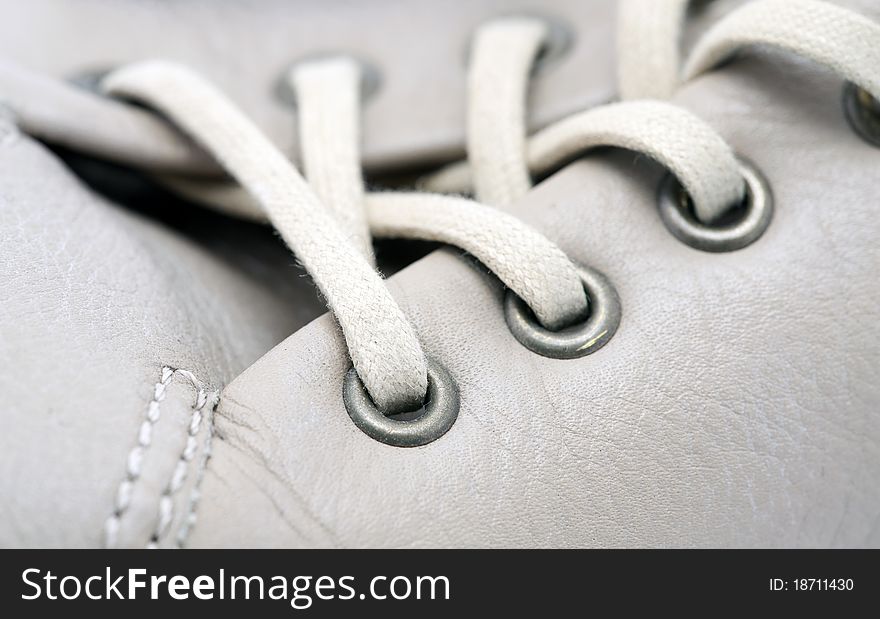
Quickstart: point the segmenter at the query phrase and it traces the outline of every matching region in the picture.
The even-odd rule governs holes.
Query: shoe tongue
[[[368,3],[301,3],[269,2],[258,5],[230,2],[202,3],[146,3],[135,0],[76,3],[75,8],[62,0],[34,0],[14,6],[14,18],[0,20],[0,60],[13,61],[38,73],[69,80],[138,60],[161,58],[179,61],[204,74],[239,104],[288,155],[296,155],[295,110],[278,93],[278,81],[291,64],[306,57],[333,52],[351,54],[377,68],[380,89],[365,105],[364,157],[367,170],[403,169],[461,157],[464,151],[467,50],[476,25],[510,11],[489,0],[458,3],[454,12],[441,3],[376,1]],[[537,77],[531,103],[533,122],[541,124],[611,98],[614,89],[612,24],[615,2],[546,1],[541,9],[569,26],[576,44]]]

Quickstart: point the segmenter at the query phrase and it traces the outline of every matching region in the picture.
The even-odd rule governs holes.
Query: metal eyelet
[[[292,70],[298,65],[308,62],[325,59],[336,58],[349,58],[360,66],[360,88],[361,106],[365,105],[379,92],[381,85],[381,75],[377,67],[363,58],[345,53],[337,53],[327,52],[308,56],[299,59],[285,68],[277,79],[274,88],[274,92],[276,99],[286,106],[296,109],[297,103],[297,97],[289,77]]]
[[[81,71],[76,74],[70,76],[67,81],[71,84],[85,91],[102,96],[106,96],[101,87],[102,80],[109,74],[115,70],[115,67],[107,67],[103,68],[94,68],[90,70]]]
[[[355,369],[351,368],[345,376],[343,387],[343,400],[347,411],[355,425],[371,438],[386,444],[398,447],[417,447],[433,442],[442,436],[451,428],[458,416],[460,400],[457,386],[448,371],[432,359],[428,359],[428,387],[425,403],[421,409],[388,416],[378,409],[366,390]]]
[[[709,252],[730,252],[746,247],[761,237],[767,228],[773,216],[773,197],[768,183],[761,173],[750,163],[740,158],[739,169],[746,183],[746,196],[742,203],[729,209],[718,222],[710,225],[703,224],[696,219],[689,196],[674,175],[668,174],[661,183],[658,196],[658,203],[661,219],[673,235],[684,243],[698,250]]]
[[[859,136],[871,145],[880,147],[880,102],[867,91],[851,82],[847,82],[843,89],[843,105],[846,118],[853,129]]]
[[[507,291],[504,301],[505,318],[511,332],[520,343],[530,350],[543,356],[558,359],[574,359],[594,353],[607,343],[615,333],[619,325],[622,313],[620,301],[615,289],[604,275],[591,268],[582,266],[577,269],[589,302],[589,315],[585,321],[556,331],[552,331],[541,326],[526,303],[511,290]]]
[[[550,67],[565,57],[573,46],[574,40],[574,33],[567,23],[556,17],[544,15],[535,15],[546,23],[547,29],[547,35],[538,52],[532,66],[532,75],[544,73]]]

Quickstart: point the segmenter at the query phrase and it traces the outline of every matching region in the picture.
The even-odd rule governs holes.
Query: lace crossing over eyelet
[[[859,136],[871,145],[880,147],[880,102],[864,89],[851,82],[847,82],[843,90],[843,104],[846,118],[853,129]]]
[[[433,442],[442,436],[451,428],[458,416],[460,401],[457,385],[446,369],[434,360],[428,358],[428,388],[424,405],[421,409],[388,415],[379,410],[367,392],[355,369],[351,368],[345,376],[343,387],[343,398],[346,409],[354,424],[366,434],[377,441],[398,447],[417,447]]]
[[[535,17],[544,21],[547,28],[547,34],[535,58],[532,68],[532,75],[540,74],[565,57],[573,46],[575,37],[573,31],[567,23],[556,17],[545,15],[535,15]]]
[[[522,18],[537,20],[544,23],[546,30],[546,34],[538,50],[531,67],[531,75],[535,76],[543,73],[549,68],[566,57],[574,45],[575,35],[568,23],[558,17],[542,13],[525,11],[521,12],[501,14],[489,19],[486,23],[498,20]],[[471,48],[473,41],[473,35],[468,40],[464,56],[466,65],[471,56]]]
[[[773,196],[767,181],[754,165],[739,158],[740,171],[746,183],[746,196],[741,204],[731,207],[718,222],[709,225],[699,222],[694,215],[690,199],[676,177],[669,173],[661,183],[658,196],[658,203],[661,219],[673,235],[684,243],[698,250],[710,252],[729,252],[744,248],[760,238],[769,225],[773,214]]]
[[[381,73],[377,67],[363,58],[350,54],[341,52],[337,53],[329,52],[300,58],[286,67],[276,80],[274,87],[274,93],[277,100],[286,106],[296,109],[297,105],[297,97],[290,78],[292,72],[297,66],[305,63],[338,58],[351,60],[358,65],[360,72],[360,96],[361,104],[364,105],[372,99],[379,91],[382,84]]]
[[[100,86],[102,79],[116,68],[96,68],[89,70],[84,70],[69,76],[67,80],[70,84],[94,94],[102,95],[104,94],[101,90]]]
[[[582,357],[596,352],[610,340],[618,328],[622,313],[620,301],[615,289],[605,276],[592,268],[581,266],[577,269],[589,301],[589,314],[585,321],[556,331],[552,331],[542,326],[524,301],[511,290],[507,291],[504,302],[505,318],[511,332],[520,343],[530,350],[543,356],[558,359],[572,359]]]

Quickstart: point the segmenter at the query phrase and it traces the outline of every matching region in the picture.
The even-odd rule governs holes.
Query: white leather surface
[[[767,174],[777,198],[777,215],[765,237],[748,249],[728,255],[701,254],[678,243],[661,225],[653,201],[660,170],[632,154],[595,153],[542,184],[514,209],[579,260],[603,270],[617,286],[625,308],[620,332],[595,357],[555,362],[534,355],[515,343],[504,325],[497,282],[452,250],[436,253],[391,279],[391,285],[431,353],[448,367],[462,388],[463,410],[451,433],[425,448],[404,450],[377,444],[354,427],[341,404],[341,380],[349,364],[332,319],[326,315],[283,342],[225,388],[218,410],[214,448],[201,489],[203,496],[187,546],[344,546],[880,546],[880,368],[876,177],[880,154],[854,136],[842,118],[839,80],[805,63],[752,55],[685,88],[678,99],[710,122]],[[255,279],[181,237],[98,199],[38,145],[0,130],[0,394],[5,431],[0,437],[0,546],[97,546],[164,365],[191,370],[208,390],[221,387],[297,326],[296,303],[273,292],[272,278]],[[71,5],[42,0],[22,4],[21,19],[0,21],[0,51],[25,64],[60,75],[122,52],[155,54],[152,36],[227,88],[279,141],[288,145],[293,118],[265,97],[265,83],[287,59],[292,38],[277,13],[231,8],[237,19],[218,17],[203,3],[84,2]],[[420,105],[400,111],[413,85],[402,75],[387,108],[377,99],[368,113],[367,149],[374,165],[408,152],[430,156],[461,140],[463,93],[426,90]],[[194,400],[193,386],[177,375],[171,381],[120,536],[120,545],[145,546],[155,531],[160,501],[183,449]],[[561,94],[571,84],[598,84],[596,92],[611,93],[612,55],[605,66],[599,53],[559,73]],[[173,499],[173,522],[157,543],[175,546],[197,478],[198,456]],[[538,108],[566,112],[567,97],[543,94],[537,85]],[[187,46],[182,39],[196,23],[204,25],[204,45]],[[82,22],[103,36],[64,37]],[[197,455],[204,454],[207,425],[198,434]],[[223,26],[261,21],[230,35]],[[436,101],[448,111],[421,116]],[[59,45],[53,53],[40,46],[49,37]],[[873,2],[855,4],[877,17]],[[272,45],[254,47],[255,32]]]
[[[776,58],[753,56],[689,85],[677,99],[711,122],[768,176],[777,200],[776,218],[763,238],[744,251],[716,255],[697,252],[677,242],[660,223],[654,201],[659,171],[629,154],[595,154],[550,179],[514,208],[575,257],[604,271],[618,287],[625,313],[619,332],[597,355],[574,361],[554,361],[534,355],[515,342],[503,322],[500,287],[480,269],[451,251],[438,252],[392,278],[391,287],[418,328],[428,353],[443,362],[460,384],[463,409],[454,428],[437,442],[418,449],[397,449],[372,441],[351,423],[341,403],[341,380],[349,364],[332,320],[325,316],[287,339],[224,389],[217,416],[218,441],[205,480],[199,522],[190,541],[192,545],[490,546],[875,546],[880,542],[880,423],[880,337],[877,330],[880,257],[874,187],[880,154],[858,139],[846,125],[839,106],[840,83],[830,74]]]
[[[467,54],[470,37],[477,26],[497,16],[518,13],[540,14],[566,26],[572,34],[569,51],[541,71],[532,84],[529,107],[531,128],[537,128],[572,113],[616,97],[614,0],[474,0],[450,4],[433,0],[390,0],[315,2],[307,0],[180,0],[176,2],[133,0],[28,0],[0,0],[0,100],[29,109],[29,115],[56,141],[75,148],[78,142],[92,152],[111,153],[121,161],[164,170],[178,166],[181,170],[206,172],[212,169],[187,140],[175,140],[165,127],[101,107],[89,98],[65,96],[66,105],[58,109],[45,99],[59,97],[55,84],[24,79],[30,74],[66,81],[144,59],[173,59],[193,68],[219,86],[247,113],[288,156],[297,159],[295,110],[276,95],[278,76],[296,60],[322,53],[350,53],[370,63],[380,73],[380,88],[365,106],[363,148],[365,166],[372,174],[446,161],[463,156]],[[693,4],[682,44],[686,51],[701,32],[744,0],[717,0]],[[875,0],[832,0],[876,18],[878,10]],[[148,136],[139,155],[136,138]]]
[[[292,63],[305,57],[328,52],[350,53],[372,64],[380,72],[381,87],[365,109],[364,154],[370,168],[384,168],[445,159],[463,153],[465,92],[468,40],[477,26],[492,16],[524,11],[546,15],[569,25],[574,35],[570,51],[539,78],[534,87],[534,124],[541,124],[611,98],[614,88],[613,0],[482,0],[450,4],[431,0],[386,0],[325,2],[274,0],[249,1],[185,0],[174,2],[131,0],[31,0],[24,2],[1,0],[0,13],[11,17],[0,21],[0,59],[65,79],[139,60],[158,58],[177,60],[199,71],[232,97],[288,154],[296,154],[294,111],[276,97],[277,80]]]
[[[117,488],[125,476],[128,453],[135,446],[163,365],[191,371],[209,392],[224,384],[298,325],[295,307],[285,298],[168,229],[122,210],[91,193],[47,151],[0,120],[0,290],[0,415],[5,429],[0,435],[0,546],[100,546],[103,522],[112,513]],[[171,379],[132,500],[119,532],[124,544],[145,545],[155,526],[158,501],[184,448],[196,394],[192,385],[180,375]],[[195,478],[198,457],[191,465],[184,487],[173,495],[175,521],[170,533],[178,530]],[[202,423],[197,456],[203,450],[206,426]]]

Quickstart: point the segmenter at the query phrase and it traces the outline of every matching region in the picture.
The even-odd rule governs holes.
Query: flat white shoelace
[[[473,171],[475,197],[483,203],[501,206],[521,198],[531,188],[531,175],[524,159],[527,138],[526,119],[526,97],[532,65],[548,33],[545,21],[526,17],[505,17],[486,23],[477,30],[473,38],[468,74],[467,145],[468,160]]]
[[[241,185],[164,175],[160,180],[184,194],[237,213],[269,218],[315,280],[340,324],[355,367],[369,394],[381,409],[391,412],[413,408],[423,401],[427,387],[426,360],[414,330],[372,266],[370,235],[427,239],[456,245],[473,254],[526,302],[546,328],[557,329],[583,317],[588,310],[585,294],[573,264],[556,245],[509,214],[468,199],[425,193],[365,193],[359,155],[359,76],[356,62],[324,58],[296,66],[289,77],[296,91],[305,181],[280,152],[214,88],[192,72],[167,63],[141,63],[114,72],[103,83],[108,92],[140,100],[163,112],[215,157]],[[708,124],[687,111],[664,101],[628,100],[575,114],[526,137],[526,98],[532,66],[546,35],[546,25],[533,18],[503,18],[481,27],[475,35],[469,72],[468,125],[468,162],[453,165],[425,180],[430,190],[463,191],[475,188],[478,199],[500,208],[521,197],[531,187],[531,174],[548,172],[588,148],[610,144],[650,155],[675,174],[691,197],[697,218],[708,223],[743,198],[744,184],[733,152]],[[880,27],[860,15],[819,0],[755,0],[722,19],[698,43],[682,71],[678,43],[687,4],[686,0],[621,0],[619,75],[623,99],[666,98],[684,81],[704,72],[748,44],[774,45],[824,63],[880,100]],[[184,161],[187,171],[210,171],[213,164],[162,124],[161,148],[149,167],[160,172]],[[128,163],[138,160],[130,136],[151,133],[161,122],[118,101],[103,104],[115,114],[133,113],[133,129],[114,150]],[[52,140],[52,125],[38,110],[23,118],[25,129]],[[75,105],[97,107],[96,99],[75,99]],[[85,140],[97,151],[101,140]]]
[[[680,83],[680,34],[690,0],[619,0],[617,19],[617,41],[618,93],[621,100],[648,99],[670,99]]]
[[[615,146],[644,153],[663,164],[678,178],[690,196],[698,219],[709,224],[742,197],[744,188],[734,153],[710,126],[692,114],[672,104],[646,100],[668,98],[683,81],[696,77],[748,45],[765,45],[778,47],[825,65],[880,99],[880,26],[851,11],[817,0],[756,0],[737,9],[717,23],[698,43],[682,72],[679,46],[688,0],[621,0],[618,17],[618,72],[622,103],[613,103],[569,116],[535,133],[527,141],[525,153],[519,155],[533,174],[544,174],[579,153],[596,146]],[[493,174],[492,185],[519,186],[517,174],[504,171],[519,169],[516,165],[476,171],[472,161],[452,164],[424,180],[424,189],[447,193],[473,191],[476,173]],[[511,106],[495,94],[502,89],[486,90],[486,100],[478,106],[471,98],[469,115],[480,109],[503,109]],[[497,80],[487,62],[471,66],[470,83]],[[498,59],[503,57],[524,58],[524,53],[514,54],[511,49],[481,47],[478,40],[473,49]],[[510,68],[512,84],[520,84],[531,67],[524,62]],[[518,45],[529,51],[532,42],[523,36],[523,41],[507,41],[509,47]],[[525,101],[525,87],[512,98]],[[488,131],[480,135],[489,142],[492,138]],[[507,160],[516,155],[506,152]]]
[[[539,131],[530,138],[523,158],[528,168],[535,174],[543,174],[588,149],[601,146],[617,146],[646,154],[663,164],[678,178],[692,199],[697,217],[709,223],[743,198],[744,186],[733,151],[707,123],[682,108],[661,101],[634,101],[609,104],[570,116]],[[425,180],[423,185],[426,190],[442,192],[468,192],[472,186],[472,171],[466,162],[451,165]]]
[[[3,102],[14,112],[18,125],[26,132],[50,143],[65,145],[75,150],[149,171],[216,177],[219,168],[216,162],[195,146],[189,138],[150,112],[85,90],[73,88],[61,81],[25,70],[5,61],[0,61],[0,90]],[[682,0],[619,0],[617,68],[622,99],[663,98],[674,90],[681,80],[679,41],[683,20]],[[877,27],[867,18],[832,4],[815,0],[753,0],[738,10],[764,10],[757,5],[776,5],[807,17],[821,4],[823,10],[833,11],[839,18],[829,22],[834,28],[823,28],[818,34],[834,41],[837,48],[844,48],[854,41],[860,48],[868,44],[876,55]],[[747,31],[725,36],[736,47],[747,37],[760,46],[766,37],[771,46],[778,37],[799,37],[801,33],[785,34],[787,19],[778,19],[770,15],[753,34]],[[866,58],[855,62],[863,74],[871,75],[874,64]],[[662,93],[654,92],[653,86],[664,81],[663,75],[672,75],[669,85]],[[254,212],[247,206],[227,204],[245,214]],[[880,98],[877,89],[861,85],[876,98]],[[83,118],[101,119],[99,122],[85,124],[78,121]],[[646,10],[639,10],[638,3],[646,5]],[[861,26],[852,27],[850,22],[860,22]],[[624,88],[627,83],[636,85]]]
[[[698,217],[709,222],[743,198],[744,185],[733,152],[707,124],[679,107],[657,101],[627,101],[576,114],[544,129],[526,141],[525,106],[530,69],[547,31],[539,19],[505,18],[482,27],[475,36],[469,77],[468,132],[468,164],[454,165],[427,182],[430,188],[460,189],[472,182],[480,199],[502,206],[522,196],[531,185],[530,173],[546,171],[588,148],[611,144],[645,153],[669,167],[690,194]],[[309,182],[353,243],[370,259],[368,234],[436,240],[460,246],[476,256],[529,304],[546,327],[557,328],[586,313],[586,300],[573,266],[556,246],[517,220],[475,202],[426,194],[364,194],[357,155],[358,117],[356,64],[342,60],[322,60],[296,67],[291,77],[298,96],[303,161]],[[864,36],[865,23],[873,35],[878,28],[867,20],[833,6],[839,40],[826,47],[802,44],[811,35],[786,36],[773,29],[745,40],[737,34],[767,14],[745,19],[741,9],[712,29],[690,60],[688,75],[704,70],[745,43],[771,42],[829,64],[873,93],[871,82],[859,68],[860,54],[851,54],[835,65],[828,60],[851,36]],[[677,39],[687,2],[676,0],[663,1],[669,11],[663,19],[650,19],[656,8],[646,11],[635,10],[643,0],[630,0],[621,9],[621,20],[657,44],[666,37],[676,44],[667,46],[659,61],[675,65],[659,72],[668,78],[663,86],[653,73],[622,70],[631,93],[640,93],[640,81],[648,80],[666,96],[679,82]],[[811,1],[800,4],[787,0],[765,0],[763,10],[796,12],[806,26],[828,18],[825,3]],[[381,383],[361,377],[372,397],[382,407]],[[213,197],[230,204],[240,203],[240,192],[230,198],[229,191],[213,190]],[[181,189],[204,200],[208,190],[202,182]],[[346,333],[351,355],[361,343]],[[819,17],[802,16],[803,11],[819,11]],[[382,354],[393,354],[393,346],[387,346]]]
[[[526,126],[526,103],[529,80],[535,58],[547,33],[546,23],[538,18],[510,17],[495,20],[481,27],[475,34],[468,78],[468,163],[452,166],[426,182],[425,188],[444,192],[466,189],[461,186],[443,186],[444,179],[473,185],[477,200],[500,206],[522,197],[531,186],[531,173],[545,173],[576,155],[596,146],[616,146],[642,152],[654,158],[671,170],[688,190],[699,216],[709,222],[743,198],[744,186],[735,157],[724,141],[707,125],[683,109],[669,105],[646,102],[606,106],[573,115],[538,132],[527,143]]]
[[[515,218],[471,201],[430,194],[373,193],[365,203],[359,156],[359,66],[351,59],[337,57],[310,61],[294,67],[289,77],[296,93],[303,166],[309,183],[368,258],[373,258],[370,232],[377,237],[410,238],[442,242],[460,247],[476,257],[532,308],[539,321],[549,329],[558,329],[588,314],[587,299],[577,271],[562,251],[544,237]],[[541,40],[543,26],[535,32],[520,28],[520,22],[512,22],[510,32],[503,28],[502,33],[515,39],[524,37],[530,40],[529,56],[533,56]],[[528,171],[523,167],[520,171],[528,184]],[[522,146],[525,140],[524,124],[520,129]],[[524,123],[525,112],[521,109],[518,122]]]
[[[583,288],[570,261],[556,245],[517,218],[466,198],[426,192],[371,192],[364,197],[370,231],[375,238],[406,238],[441,242],[459,247],[476,257],[504,283],[527,303],[541,323],[550,328],[566,324],[582,316],[587,308]],[[256,219],[262,214],[258,203],[240,186],[221,181],[201,181],[177,178],[162,181],[188,199]]]
[[[853,11],[819,0],[754,0],[731,12],[711,28],[699,41],[682,69],[679,48],[688,0],[620,0],[618,27],[618,79],[623,99],[652,98],[668,98],[682,81],[687,81],[719,64],[747,45],[763,45],[780,48],[827,66],[846,79],[865,89],[876,99],[880,99],[880,29],[876,23]]]
[[[215,88],[194,72],[171,63],[156,61],[132,65],[114,72],[104,79],[107,92],[140,100],[161,111],[212,153],[229,173],[257,200],[269,219],[312,277],[341,326],[355,369],[378,407],[388,411],[408,410],[422,405],[427,389],[427,361],[413,328],[391,296],[382,279],[356,247],[295,168],[262,133]]]
[[[364,203],[358,156],[360,110],[356,102],[358,81],[357,65],[352,60],[331,58],[308,62],[293,70],[291,77],[300,108],[305,112],[300,119],[302,155],[309,183],[328,188],[323,192],[332,200],[331,190],[341,197],[333,207],[337,217],[343,221],[364,220],[363,230],[367,231],[366,218],[373,234],[380,237],[415,238],[452,244],[466,250],[477,258],[528,303],[541,323],[549,329],[558,329],[585,316],[588,310],[585,292],[575,268],[562,251],[544,237],[518,220],[486,206],[462,199],[419,193],[400,194],[386,193],[372,194],[368,202]],[[533,32],[519,21],[512,20],[500,31],[516,40],[524,37],[530,49],[522,56],[533,57],[541,40],[543,27]],[[334,102],[338,92],[346,93],[344,107]],[[518,172],[526,176],[523,180],[528,183],[527,170],[523,165]],[[521,126],[521,142],[525,141],[525,127]],[[358,186],[350,190],[341,186],[345,183]],[[520,112],[520,124],[524,123],[525,110]]]
[[[776,47],[825,65],[844,78],[854,83],[880,100],[880,29],[876,23],[858,14],[826,2],[815,0],[762,0],[745,5],[727,16],[702,37],[685,64],[682,78],[690,80],[727,59],[744,46],[759,44]]]
[[[324,206],[329,208],[352,241],[370,262],[374,264],[373,251],[364,205],[364,185],[362,177],[359,147],[360,135],[359,117],[360,111],[360,68],[356,62],[348,58],[337,57],[311,62],[305,62],[295,66],[287,77],[292,81],[297,97],[297,116],[300,141],[310,147],[302,149],[302,163],[304,174]]]
[[[357,230],[340,228],[340,220],[352,227],[360,225],[350,211],[364,212],[362,193],[330,185],[335,169],[346,162],[320,155],[306,157],[312,164],[311,173],[328,181],[324,190],[343,197],[332,217],[290,163],[213,88],[193,73],[169,63],[150,62],[129,66],[108,76],[104,84],[108,92],[138,99],[164,112],[212,153],[251,196],[256,199],[323,292],[342,327],[358,374],[379,408],[391,411],[411,409],[423,401],[426,387],[414,381],[405,384],[397,374],[400,368],[424,357],[414,333],[389,294],[375,295],[379,275],[364,268],[364,258],[349,265]],[[587,314],[587,300],[576,270],[561,250],[522,222],[488,207],[461,199],[417,194],[377,194],[371,198],[370,222],[384,234],[453,242],[477,256],[526,301],[547,328],[559,328]],[[344,153],[346,140],[356,142],[356,132],[334,133],[328,114],[335,108],[319,105],[330,91],[318,82],[344,76],[356,87],[358,78],[335,61],[317,62],[308,70],[314,82],[298,92],[300,104],[315,112],[309,118],[335,135],[318,130],[304,136],[318,141],[316,150]],[[348,183],[362,185],[359,175],[348,174]],[[301,71],[295,72],[294,82],[302,83]],[[353,128],[357,125],[343,121],[341,126]]]

